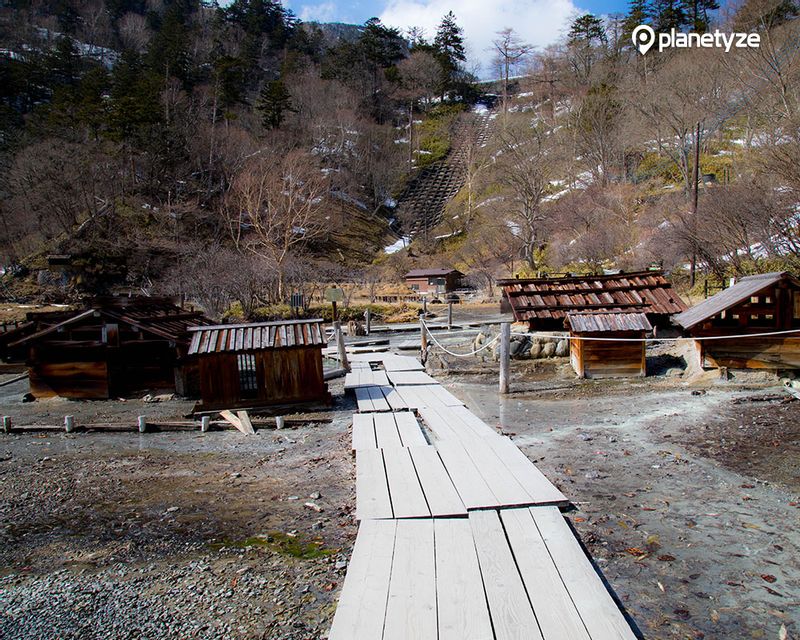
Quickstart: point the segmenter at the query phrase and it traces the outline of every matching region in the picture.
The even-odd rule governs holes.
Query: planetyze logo
[[[632,43],[643,56],[656,44],[658,52],[668,48],[724,48],[725,52],[729,52],[733,48],[760,48],[760,34],[743,32],[727,33],[718,31],[702,33],[687,32],[680,32],[672,29],[668,32],[656,33],[650,25],[642,24],[634,28],[631,34]]]

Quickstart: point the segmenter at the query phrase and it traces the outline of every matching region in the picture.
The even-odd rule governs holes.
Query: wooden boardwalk
[[[352,445],[356,458],[356,488],[359,531],[329,638],[333,640],[610,640],[636,637],[558,509],[568,500],[510,440],[482,421],[425,372],[414,358],[387,354],[359,354],[352,379],[359,410],[353,420]],[[376,385],[360,385],[372,375]]]

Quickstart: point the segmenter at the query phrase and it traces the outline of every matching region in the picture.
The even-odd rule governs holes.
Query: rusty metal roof
[[[660,270],[609,275],[530,279],[507,279],[497,281],[512,309],[516,322],[540,319],[564,319],[568,313],[605,312],[634,312],[669,315],[685,311],[688,307],[673,290],[671,284]]]
[[[322,319],[285,321],[193,327],[188,330],[193,333],[188,355],[207,353],[253,351],[287,347],[324,346],[326,342]]]
[[[644,313],[569,313],[566,321],[573,332],[578,333],[597,333],[643,331],[651,331],[652,327]]]
[[[800,288],[800,282],[787,272],[772,272],[762,274],[743,277],[731,287],[725,289],[673,318],[674,323],[685,329],[689,329],[704,321],[712,318],[718,314],[747,300],[752,296],[764,289],[772,286],[785,279],[792,281],[796,287]]]

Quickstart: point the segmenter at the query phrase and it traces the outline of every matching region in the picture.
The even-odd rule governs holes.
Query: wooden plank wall
[[[762,369],[769,370],[792,369],[800,368],[800,338],[792,337],[777,337],[752,337],[727,340],[715,340],[698,342],[704,367],[726,367],[734,369]]]
[[[593,378],[646,376],[645,342],[622,342],[599,340],[571,340],[571,361],[574,369],[579,377]],[[619,333],[613,337],[629,338],[633,337],[642,338],[643,334],[632,335]]]

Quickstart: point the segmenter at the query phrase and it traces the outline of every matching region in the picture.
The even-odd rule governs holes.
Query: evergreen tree
[[[683,0],[683,8],[688,20],[688,23],[692,31],[702,33],[707,32],[710,24],[709,12],[717,10],[720,6],[717,0]]]
[[[260,94],[256,109],[261,114],[263,127],[270,130],[279,128],[286,116],[287,112],[292,111],[291,102],[291,95],[282,80],[274,80],[265,84]]]
[[[595,44],[605,43],[607,39],[602,20],[591,14],[585,14],[575,19],[572,24],[568,36],[568,40],[569,44],[578,46],[589,47]]]
[[[437,30],[434,43],[436,57],[442,67],[441,97],[444,98],[445,93],[454,88],[455,80],[461,63],[467,60],[464,47],[463,30],[457,25],[455,16],[451,10],[443,18]]]
[[[689,21],[683,5],[680,0],[654,0],[650,12],[653,27],[656,32],[667,32],[674,28],[677,32],[689,24]]]
[[[630,35],[637,26],[648,23],[648,9],[647,0],[631,0],[628,12],[625,16],[622,27],[622,33],[623,39],[627,40],[626,44],[633,46],[630,40]]]

